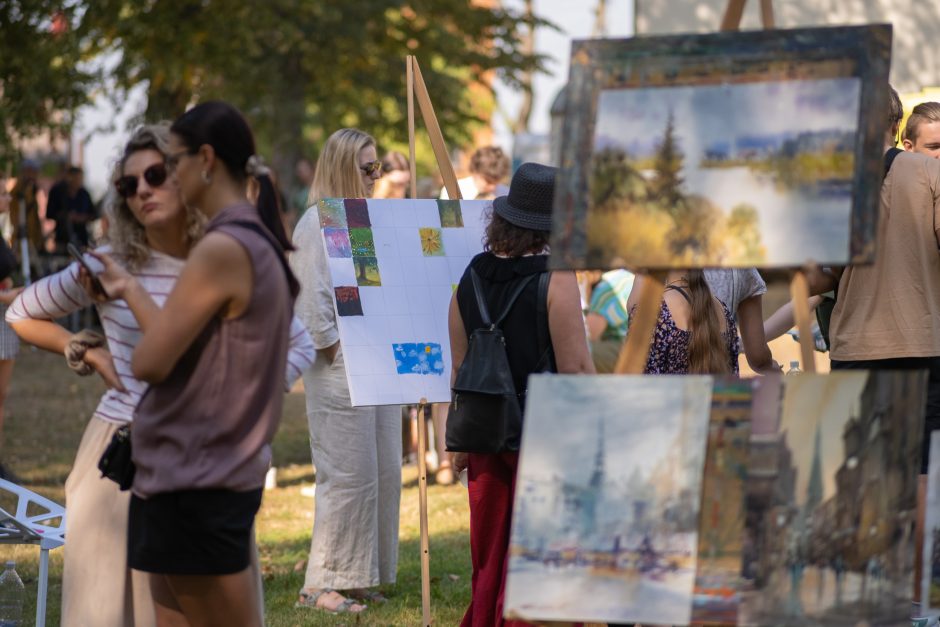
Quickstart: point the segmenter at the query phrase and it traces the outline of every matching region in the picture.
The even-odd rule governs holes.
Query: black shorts
[[[929,357],[925,358],[902,358],[875,360],[845,361],[831,360],[831,370],[850,370],[854,369],[877,370],[928,370],[927,392],[923,438],[922,443],[921,474],[927,474],[929,459],[931,432],[935,430],[940,430],[940,357]]]
[[[262,489],[243,492],[220,489],[205,489],[161,493],[145,499],[132,495],[130,504],[128,538],[128,563],[131,568],[147,572],[176,575],[217,575],[237,573],[248,567],[250,560],[250,540],[254,519],[262,500]]]

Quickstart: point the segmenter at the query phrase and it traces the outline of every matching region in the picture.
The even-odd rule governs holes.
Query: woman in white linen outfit
[[[291,267],[303,287],[295,305],[296,315],[306,324],[318,353],[314,366],[304,375],[312,457],[316,470],[315,515],[310,552],[304,585],[300,592],[299,605],[335,612],[362,612],[368,603],[385,600],[373,587],[395,581],[397,567],[401,464],[400,407],[352,407],[337,327],[327,258],[321,235],[316,202],[325,198],[363,198],[371,196],[375,180],[382,174],[373,138],[357,129],[341,129],[329,137],[319,158],[310,195],[311,208],[301,218],[294,231]]]

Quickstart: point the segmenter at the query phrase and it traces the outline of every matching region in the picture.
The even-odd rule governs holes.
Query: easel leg
[[[815,349],[810,321],[809,294],[807,279],[803,272],[798,271],[794,276],[791,282],[790,289],[792,302],[799,335],[803,372],[816,373],[815,360]]]
[[[419,493],[419,511],[421,563],[421,582],[423,627],[431,626],[430,593],[429,548],[427,492],[427,467],[424,452],[427,441],[427,429],[425,418],[428,407],[426,399],[422,398],[418,410],[418,463],[419,475],[418,479]]]

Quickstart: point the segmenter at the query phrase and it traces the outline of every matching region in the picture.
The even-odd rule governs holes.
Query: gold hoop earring
[[[204,170],[201,173],[201,177],[203,182],[207,185],[211,183],[211,178],[208,172]]]

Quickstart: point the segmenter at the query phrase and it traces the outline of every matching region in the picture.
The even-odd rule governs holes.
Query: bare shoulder
[[[247,250],[234,237],[220,232],[214,232],[208,234],[200,240],[192,250],[189,257],[189,263],[213,270],[223,271],[232,269],[234,265],[250,262]]]
[[[577,280],[575,273],[570,271],[553,271],[549,283],[548,295],[550,301],[555,301],[559,298],[563,298],[567,299],[573,295],[579,299]]]

